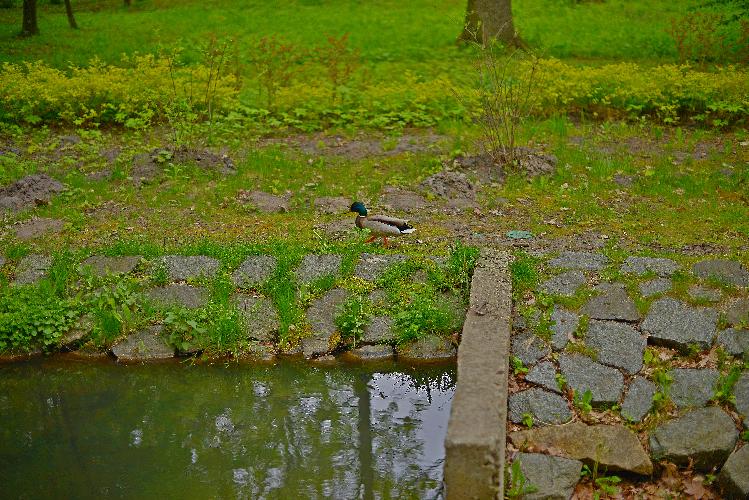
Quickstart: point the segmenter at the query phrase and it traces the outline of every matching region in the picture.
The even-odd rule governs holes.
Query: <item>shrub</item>
[[[688,65],[664,65],[646,70],[633,63],[621,63],[596,67],[576,68],[555,59],[541,60],[538,76],[538,87],[544,90],[534,95],[534,103],[537,113],[548,115],[562,109],[572,113],[584,111],[607,117],[651,115],[666,123],[673,123],[686,118],[717,125],[745,120],[749,107],[749,76],[746,71],[730,66],[719,68],[713,73],[694,70]]]
[[[19,64],[5,63],[0,70],[0,121],[24,123],[33,125],[58,122],[79,126],[96,126],[103,123],[112,123],[134,128],[142,127],[165,118],[164,109],[179,96],[187,96],[198,88],[204,88],[216,73],[204,65],[176,68],[170,58],[147,55],[123,59],[123,66],[106,65],[96,60],[84,68],[72,67],[66,72],[52,68],[41,62]],[[216,111],[224,111],[237,94],[233,75],[224,75],[214,81],[213,105]],[[207,114],[207,103],[196,102],[195,107]]]
[[[309,131],[347,126],[396,130],[407,126],[426,127],[450,120],[480,120],[483,116],[481,101],[484,90],[466,84],[460,87],[460,100],[450,90],[457,86],[445,73],[427,82],[408,72],[396,80],[371,82],[331,104],[331,77],[337,81],[341,92],[350,73],[341,60],[329,61],[331,75],[323,76],[318,65],[304,79],[295,76],[304,69],[297,54],[280,42],[267,41],[254,60],[257,81],[263,90],[260,97],[250,91],[239,94],[237,72],[219,71],[209,61],[226,63],[229,47],[221,44],[208,45],[206,63],[187,67],[177,64],[174,57],[138,56],[123,59],[121,66],[106,65],[94,59],[87,67],[61,71],[41,63],[5,64],[0,67],[0,123],[35,125],[58,124],[90,128],[109,123],[137,129],[159,122],[179,123],[206,120],[213,115],[235,126],[248,126],[263,129],[291,128]],[[542,116],[584,113],[602,118],[650,116],[664,123],[690,122],[721,126],[745,122],[749,107],[749,73],[732,65],[709,72],[697,70],[686,64],[646,68],[630,62],[591,67],[576,67],[554,59],[525,60],[509,68],[515,79],[532,73],[535,83],[527,105],[531,113]]]
[[[260,87],[265,94],[268,109],[274,109],[276,95],[279,89],[287,86],[291,83],[292,79],[300,70],[300,65],[304,60],[306,53],[290,42],[274,35],[260,38],[253,46],[250,57],[251,62],[255,70],[256,77]]]

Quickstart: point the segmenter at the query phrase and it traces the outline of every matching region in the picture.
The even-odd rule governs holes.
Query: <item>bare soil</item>
[[[60,182],[52,178],[45,174],[36,174],[27,176],[3,188],[0,188],[0,211],[7,210],[14,212],[26,208],[35,206],[48,204],[54,195],[65,190],[65,186]]]

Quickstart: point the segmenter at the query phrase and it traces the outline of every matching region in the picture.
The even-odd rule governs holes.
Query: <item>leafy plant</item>
[[[207,310],[190,311],[186,309],[174,309],[167,312],[164,318],[163,323],[169,335],[169,342],[181,352],[188,352],[194,349],[203,343],[208,331],[209,316]]]
[[[126,281],[120,281],[111,286],[105,286],[95,293],[90,300],[90,304],[95,320],[93,336],[101,342],[113,340],[122,333],[129,331],[134,325],[142,312],[139,306],[139,296]]]
[[[510,356],[510,362],[514,375],[522,374],[526,374],[528,372],[528,368],[526,367],[521,359],[515,356]]]
[[[522,414],[522,422],[526,427],[531,428],[533,427],[533,422],[534,422],[532,414],[527,412]]]
[[[589,414],[592,410],[592,392],[588,389],[582,394],[578,393],[580,392],[575,391],[573,397],[573,402],[574,406],[578,408],[583,414]]]
[[[56,345],[60,337],[72,327],[81,314],[82,304],[74,299],[62,298],[52,291],[41,287],[26,286],[24,287],[0,288],[0,352],[9,351],[30,351],[34,349],[40,349],[49,350]]]
[[[567,386],[567,381],[563,374],[559,373],[555,373],[555,379],[557,386],[558,387],[560,391],[565,391],[565,390]]]
[[[355,344],[363,337],[366,326],[369,322],[370,312],[369,303],[360,297],[354,297],[343,304],[340,314],[335,319],[335,324],[343,339],[349,340]]]
[[[736,399],[733,393],[733,388],[741,376],[742,370],[740,366],[732,366],[728,373],[721,375],[716,385],[714,394],[712,398],[715,401],[722,404],[735,404]]]
[[[598,490],[594,496],[596,500],[600,497],[600,493],[609,496],[613,496],[619,494],[619,489],[616,485],[621,482],[621,478],[617,476],[614,475],[610,476],[604,476],[596,478],[594,482],[597,486]]]
[[[599,461],[595,460],[593,466],[592,470],[586,463],[581,470],[581,477],[589,477],[596,487],[594,498],[597,500],[601,498],[601,494],[612,496],[619,494],[619,490],[616,485],[621,482],[621,478],[615,475],[608,476],[604,475],[599,477]]]
[[[658,411],[668,405],[670,401],[670,387],[673,382],[673,378],[667,370],[663,369],[657,369],[652,373],[652,378],[658,387],[660,389],[653,394],[653,403],[655,411]]]
[[[168,271],[166,267],[163,263],[157,263],[154,267],[151,273],[150,279],[152,284],[156,286],[161,286],[166,285],[169,281]]]
[[[420,338],[429,334],[442,334],[449,333],[454,325],[454,319],[449,311],[435,301],[434,297],[414,292],[405,306],[397,312],[394,319],[399,338],[399,342],[403,343]]]
[[[505,498],[512,500],[519,499],[528,494],[536,492],[539,488],[529,483],[522,471],[519,460],[515,460],[505,468]]]

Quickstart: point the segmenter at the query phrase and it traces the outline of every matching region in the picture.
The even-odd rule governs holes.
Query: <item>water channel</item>
[[[275,365],[224,363],[203,365],[180,362],[146,365],[122,365],[109,361],[92,362],[58,356],[0,365],[0,469],[2,477],[1,498],[440,498],[444,453],[443,444],[455,382],[455,365],[413,367],[399,364],[314,366],[289,360]]]

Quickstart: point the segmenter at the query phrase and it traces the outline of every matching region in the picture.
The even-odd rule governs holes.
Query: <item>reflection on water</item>
[[[442,474],[443,444],[455,380],[454,367],[413,368],[394,364],[371,369],[355,366],[320,368],[290,362],[274,366],[227,365],[213,366],[159,365],[123,366],[112,363],[85,363],[57,358],[0,366],[0,464],[2,497],[19,498],[153,498],[427,498],[439,496]]]

